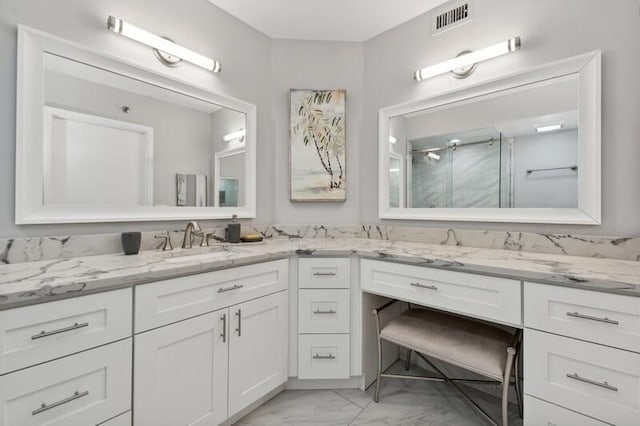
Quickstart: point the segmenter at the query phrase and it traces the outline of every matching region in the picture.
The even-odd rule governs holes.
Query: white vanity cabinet
[[[301,258],[298,262],[298,379],[350,379],[350,363],[351,299],[350,295],[351,281],[351,264],[349,258]]]
[[[0,375],[5,373],[78,352],[131,336],[132,304],[131,288],[104,293],[66,299],[47,303],[0,311]]]
[[[229,418],[274,389],[286,382],[287,378],[288,317],[288,294],[284,291],[229,307],[229,393],[228,398]]]
[[[522,297],[521,282],[516,280],[476,274],[375,260],[363,259],[361,263],[361,285],[363,291],[410,302],[433,308],[517,327],[522,326]]]
[[[552,424],[569,424],[566,419],[577,417],[578,413],[606,423],[622,426],[640,424],[640,355],[639,344],[640,298],[526,282],[525,287],[524,382],[524,390],[528,397],[525,401],[525,412],[530,413],[537,411],[528,405],[553,404],[554,409],[544,412]],[[525,425],[539,425],[540,415],[525,415]]]
[[[24,425],[81,426],[101,424],[129,411],[131,406],[132,345],[131,341],[132,299],[130,288],[105,293],[79,297],[7,310],[0,312],[0,426]]]
[[[227,419],[228,333],[226,323],[228,316],[228,308],[217,311],[136,335],[134,357],[134,424],[138,426],[183,425],[216,425]]]
[[[91,350],[45,363],[0,377],[0,426],[33,426],[40,425],[63,426],[82,426],[99,424],[130,409],[131,399],[131,339],[127,339]]]
[[[134,362],[134,422],[135,426],[218,425],[286,382],[288,334],[288,261],[279,260],[136,286],[136,314]]]

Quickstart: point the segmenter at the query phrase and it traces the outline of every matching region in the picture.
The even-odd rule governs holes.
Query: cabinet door
[[[231,307],[230,312],[229,379],[229,416],[233,415],[257,400],[286,381],[286,376],[288,337],[288,293],[284,291],[272,295],[263,297]]]
[[[228,346],[227,342],[228,330],[228,309],[218,311],[149,331],[135,336],[134,357],[134,425],[139,426],[157,426],[216,425],[225,420],[227,416],[227,380]]]

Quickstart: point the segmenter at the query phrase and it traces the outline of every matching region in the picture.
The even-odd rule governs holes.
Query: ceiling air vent
[[[445,31],[459,26],[471,20],[473,9],[473,0],[467,0],[465,1],[451,1],[432,11],[432,35],[435,35]]]

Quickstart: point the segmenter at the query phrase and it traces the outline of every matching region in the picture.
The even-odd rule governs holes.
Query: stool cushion
[[[440,360],[447,362],[502,382],[507,356],[507,349],[513,339],[513,335],[507,331],[492,325],[458,316],[451,315],[436,311],[424,309],[409,309],[394,319],[380,331],[380,338]]]

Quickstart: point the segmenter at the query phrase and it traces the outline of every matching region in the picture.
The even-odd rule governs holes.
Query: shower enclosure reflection
[[[445,105],[390,118],[389,125],[389,206],[413,208],[578,208],[578,83],[576,78],[558,78],[523,88],[519,87],[479,98]]]

